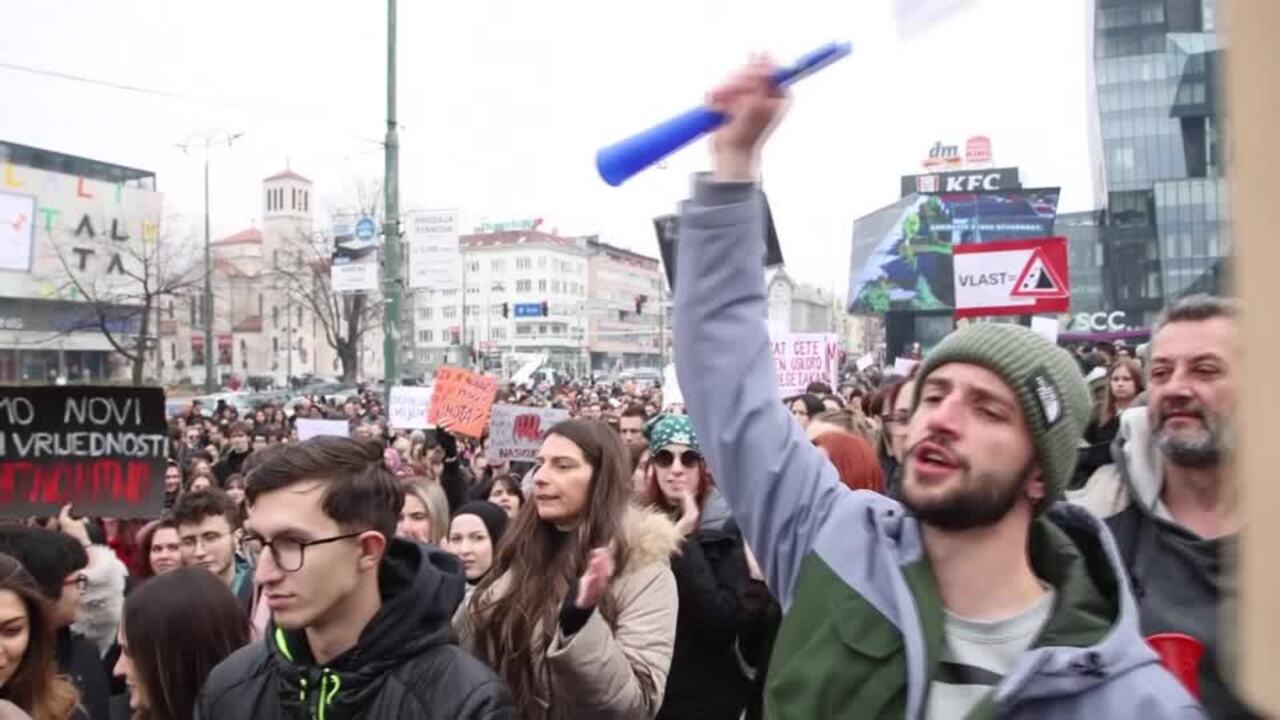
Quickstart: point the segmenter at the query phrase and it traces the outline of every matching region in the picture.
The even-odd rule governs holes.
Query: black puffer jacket
[[[514,717],[508,690],[492,671],[458,647],[449,621],[464,593],[464,583],[455,558],[429,546],[393,539],[379,571],[383,605],[361,634],[357,645],[324,666],[314,664],[304,632],[269,627],[266,640],[241,649],[214,668],[197,702],[196,717],[205,720],[347,719],[454,718],[496,720]]]
[[[671,563],[679,594],[679,610],[674,651],[663,704],[657,716],[658,720],[738,720],[751,694],[751,682],[744,674],[735,652],[735,644],[746,622],[744,594],[750,578],[741,535],[735,523],[730,520],[718,529],[703,528],[682,543],[680,553],[672,556]]]

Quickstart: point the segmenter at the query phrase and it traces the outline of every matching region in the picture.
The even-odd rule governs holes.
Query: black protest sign
[[[76,515],[134,518],[159,517],[163,508],[163,480],[169,448],[168,428],[164,412],[164,391],[158,388],[75,386],[49,386],[41,387],[0,387],[0,516],[55,516],[61,507],[70,502]]]
[[[676,278],[676,269],[677,245],[679,237],[680,220],[678,215],[665,215],[654,218],[653,222],[658,243],[661,259],[667,275],[668,287],[674,290]],[[764,266],[770,268],[782,266],[784,262],[777,233],[768,199],[762,192],[765,216],[765,235]]]

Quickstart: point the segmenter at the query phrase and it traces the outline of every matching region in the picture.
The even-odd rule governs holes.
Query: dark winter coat
[[[379,572],[383,605],[361,634],[357,645],[322,667],[314,664],[304,632],[269,627],[266,639],[237,651],[213,670],[197,701],[196,718],[206,720],[263,720],[316,718],[321,720],[422,718],[498,720],[514,717],[508,691],[492,671],[458,647],[449,620],[461,599],[465,584],[454,558],[429,546],[393,539]]]
[[[110,691],[107,675],[103,668],[97,647],[83,636],[73,632],[68,628],[62,628],[56,633],[55,655],[58,671],[71,679],[80,694],[80,704],[91,720],[108,720]]]
[[[730,520],[720,529],[702,529],[682,542],[681,552],[673,556],[671,562],[679,596],[679,611],[673,657],[663,704],[657,717],[664,720],[738,720],[751,693],[751,682],[744,673],[735,653],[735,644],[744,620],[744,593],[750,578],[741,535],[735,524]]]

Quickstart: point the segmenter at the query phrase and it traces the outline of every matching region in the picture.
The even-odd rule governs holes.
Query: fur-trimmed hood
[[[77,621],[72,626],[73,631],[82,635],[95,645],[100,655],[104,655],[115,641],[122,615],[128,570],[109,546],[98,544],[93,544],[85,548],[90,560],[84,572],[88,579],[88,584],[78,603]]]
[[[631,555],[623,574],[629,574],[656,562],[669,562],[671,555],[679,550],[682,539],[674,524],[666,515],[655,509],[634,506],[628,509],[623,521],[623,530]]]

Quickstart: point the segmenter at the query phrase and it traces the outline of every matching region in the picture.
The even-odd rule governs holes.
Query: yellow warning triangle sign
[[[1047,260],[1042,249],[1036,248],[1026,264],[1009,294],[1014,297],[1039,298],[1062,298],[1070,296],[1066,284]]]

